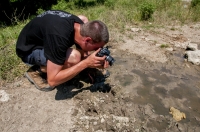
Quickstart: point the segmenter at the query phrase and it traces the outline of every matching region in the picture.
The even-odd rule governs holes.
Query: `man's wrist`
[[[80,64],[81,65],[83,69],[90,67],[89,66],[86,59],[85,59],[81,61]]]

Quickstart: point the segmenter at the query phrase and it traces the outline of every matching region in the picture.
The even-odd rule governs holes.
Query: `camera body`
[[[115,60],[114,59],[111,55],[110,57],[110,50],[109,52],[108,47],[105,47],[103,48],[98,52],[96,56],[101,57],[106,56],[105,60],[108,61],[110,66],[112,66]]]

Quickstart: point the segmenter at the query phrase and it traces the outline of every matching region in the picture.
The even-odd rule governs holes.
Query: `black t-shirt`
[[[17,44],[16,47],[16,51],[17,55],[21,58],[25,57],[31,53],[34,49],[40,49],[44,48],[44,53],[46,58],[54,63],[59,65],[63,65],[65,61],[66,57],[66,50],[74,44],[74,23],[78,23],[82,24],[84,22],[76,16],[69,13],[63,11],[53,10],[49,10],[39,15],[28,23],[22,30],[18,38]]]

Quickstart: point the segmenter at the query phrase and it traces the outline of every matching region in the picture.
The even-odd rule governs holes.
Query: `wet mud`
[[[163,63],[159,62],[152,62],[140,56],[123,51],[117,50],[113,55],[116,60],[115,65],[109,68],[111,75],[106,81],[105,83],[111,86],[110,92],[103,92],[95,91],[97,92],[84,91],[76,95],[75,97],[79,102],[75,111],[73,120],[76,122],[76,127],[71,130],[76,131],[128,131],[175,131],[200,131],[200,104],[199,106],[200,98],[200,83],[199,81],[200,77],[198,73],[200,69],[196,66],[184,61],[183,50],[177,50],[170,52],[166,52],[166,56],[169,58],[167,62]],[[170,107],[175,107],[186,114],[186,118],[178,122],[174,120],[172,116],[169,112]]]

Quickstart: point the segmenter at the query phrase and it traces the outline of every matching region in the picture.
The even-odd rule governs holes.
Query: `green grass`
[[[15,26],[5,27],[6,28],[1,28],[0,35],[0,71],[0,80],[8,80],[8,81],[13,79],[18,76],[23,75],[21,74],[23,71],[23,67],[26,66],[22,64],[20,60],[16,55],[15,51],[15,47],[18,35],[21,30],[24,26],[26,22],[21,22],[21,23]]]
[[[164,48],[168,48],[170,46],[167,44],[161,44],[161,46],[159,47]]]
[[[195,3],[192,7],[190,3],[186,4],[180,0],[140,0],[142,1],[136,0],[70,0],[67,3],[66,0],[59,0],[57,5],[52,6],[52,9],[57,9],[66,11],[72,13],[76,15],[82,14],[87,16],[91,20],[97,19],[102,21],[106,23],[109,29],[110,33],[111,42],[115,42],[122,41],[119,36],[122,34],[126,34],[126,26],[136,25],[135,24],[139,25],[143,28],[150,30],[155,27],[162,27],[166,25],[174,26],[174,23],[181,24],[200,21],[200,16],[199,18],[200,10],[200,4],[199,0],[191,0],[195,2]],[[24,26],[30,19],[22,22],[18,21],[18,25],[8,27],[1,25],[0,34],[0,81],[3,80],[12,81],[14,78],[22,76],[24,71],[27,69],[26,67],[16,55],[15,50],[15,45],[19,34],[21,30]],[[37,14],[41,13],[45,10],[41,9],[38,9]],[[166,44],[160,47],[166,47]],[[31,19],[35,16],[30,16]]]

